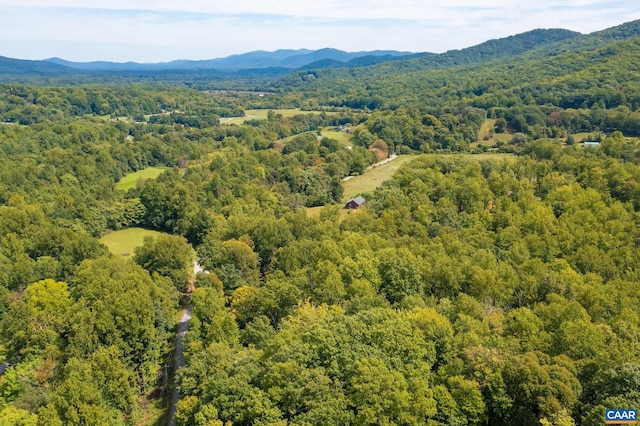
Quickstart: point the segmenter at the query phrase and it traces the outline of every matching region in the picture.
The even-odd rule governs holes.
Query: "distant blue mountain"
[[[352,60],[363,57],[372,58],[384,58],[374,63],[412,55],[410,52],[388,51],[354,52],[347,52],[335,49],[326,48],[314,51],[305,49],[293,50],[277,50],[273,52],[257,51],[215,59],[205,60],[179,60],[162,63],[141,63],[131,62],[121,63],[100,61],[92,62],[73,62],[58,58],[50,58],[43,61],[50,63],[79,70],[90,71],[150,71],[173,70],[206,70],[235,71],[272,68],[298,69],[319,61],[329,61],[334,65],[345,64]],[[365,62],[375,62],[369,60]]]
[[[128,62],[122,63],[102,61],[88,62],[73,62],[58,58],[52,58],[41,61],[26,61],[0,57],[0,75],[27,76],[25,75],[46,76],[82,74],[98,75],[111,74],[128,74],[205,73],[209,75],[282,75],[297,70],[315,70],[320,69],[365,67],[377,64],[419,58],[419,62],[411,62],[417,66],[448,66],[474,62],[479,62],[515,55],[542,45],[579,37],[579,33],[557,29],[544,30],[538,29],[514,36],[493,40],[464,49],[446,52],[442,54],[416,53],[388,50],[350,52],[329,48],[316,50],[300,49],[295,50],[255,51],[221,58],[205,60],[178,60],[160,63],[146,63]],[[611,37],[616,37],[616,33],[609,30]]]
[[[291,68],[299,68],[306,67],[310,64],[318,61],[329,60],[343,63],[347,63],[354,59],[362,57],[403,57],[413,54],[410,52],[388,51],[352,52],[346,52],[339,50],[329,48],[325,48],[308,53],[292,56],[285,59],[280,63],[280,67]]]
[[[104,61],[86,62],[74,62],[55,57],[41,61],[44,62],[59,65],[77,70],[94,71],[98,70],[101,71],[113,71],[136,70],[144,70],[149,65],[156,65],[154,64],[143,64],[132,62],[121,63]]]
[[[310,70],[334,68],[344,68],[365,67],[378,64],[385,62],[398,61],[408,59],[436,56],[436,54],[430,53],[418,53],[414,54],[406,54],[401,55],[391,54],[386,54],[379,56],[369,54],[369,55],[355,57],[345,62],[332,59],[323,59],[310,63],[299,68],[301,70]]]
[[[71,74],[78,71],[60,64],[43,61],[21,60],[0,56],[0,75],[13,74],[19,73],[19,74],[27,76],[41,76]]]

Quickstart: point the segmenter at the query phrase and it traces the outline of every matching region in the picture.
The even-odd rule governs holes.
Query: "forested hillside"
[[[538,31],[453,53],[436,66],[431,57],[347,70],[304,71],[278,81],[264,80],[251,91],[204,91],[172,84],[46,86],[6,84],[0,90],[0,425],[167,425],[172,389],[179,391],[175,425],[600,425],[606,407],[640,408],[640,99],[637,22],[587,36],[561,31]],[[345,177],[371,177],[366,168],[394,154],[413,156],[373,192],[365,193],[366,205],[349,212],[343,209]],[[97,238],[135,226],[163,232],[130,252],[111,254]],[[193,314],[184,341],[185,366],[174,371],[176,322],[189,304]],[[126,191],[116,184],[125,176],[152,166],[166,170],[155,178],[141,179]],[[207,272],[190,279],[195,258]]]
[[[299,96],[303,104],[313,105],[320,99],[331,105],[363,109],[396,111],[403,108],[433,115],[439,118],[444,115],[464,115],[469,108],[480,108],[489,118],[504,118],[512,129],[534,138],[557,136],[556,128],[561,127],[573,133],[584,132],[623,130],[628,134],[637,135],[639,131],[635,112],[640,104],[639,70],[637,65],[640,31],[640,24],[635,21],[616,28],[588,35],[571,35],[567,40],[529,45],[531,49],[522,53],[508,48],[508,38],[468,49],[416,60],[397,62],[353,70],[323,70],[293,74],[274,84],[274,89]],[[517,40],[530,40],[536,32],[518,36]],[[495,52],[515,52],[488,60]],[[444,68],[441,63],[453,65]],[[404,128],[412,127],[410,121]]]

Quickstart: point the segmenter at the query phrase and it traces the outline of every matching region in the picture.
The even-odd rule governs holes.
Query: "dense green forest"
[[[256,92],[213,90],[216,82],[163,80],[126,85],[94,81],[78,85],[0,84],[0,373],[0,425],[162,425],[167,423],[172,388],[180,390],[175,425],[602,425],[605,408],[640,408],[640,86],[638,22],[586,36],[560,31],[538,31],[450,53],[359,68],[303,71],[283,77],[251,80]],[[367,167],[394,154],[416,156],[376,190],[365,194],[366,206],[345,214],[343,178],[367,173]],[[125,256],[111,254],[97,238],[132,226],[164,231]],[[193,314],[184,341],[185,366],[173,372],[177,320],[188,304]],[[124,192],[116,184],[123,176],[152,166],[165,166],[167,171]],[[247,116],[242,125],[223,122],[250,109],[270,110],[264,119]],[[206,270],[189,282],[195,257]],[[224,87],[246,88],[248,80],[224,81]],[[344,141],[321,135],[341,128]],[[282,114],[283,108],[301,108],[299,114]]]

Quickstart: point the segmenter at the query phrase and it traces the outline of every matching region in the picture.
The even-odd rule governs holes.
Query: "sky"
[[[349,51],[392,50],[441,53],[448,50],[469,47],[488,40],[513,35],[538,28],[562,28],[585,33],[597,31],[640,18],[640,2],[636,0],[437,0],[123,0],[97,1],[91,0],[0,0],[0,56],[24,59],[40,59],[59,57],[72,61],[163,62],[179,59],[211,59],[258,50],[334,48]]]

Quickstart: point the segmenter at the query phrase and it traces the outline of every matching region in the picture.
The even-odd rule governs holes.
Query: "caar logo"
[[[607,409],[605,412],[605,424],[638,424],[637,410],[613,409]]]

